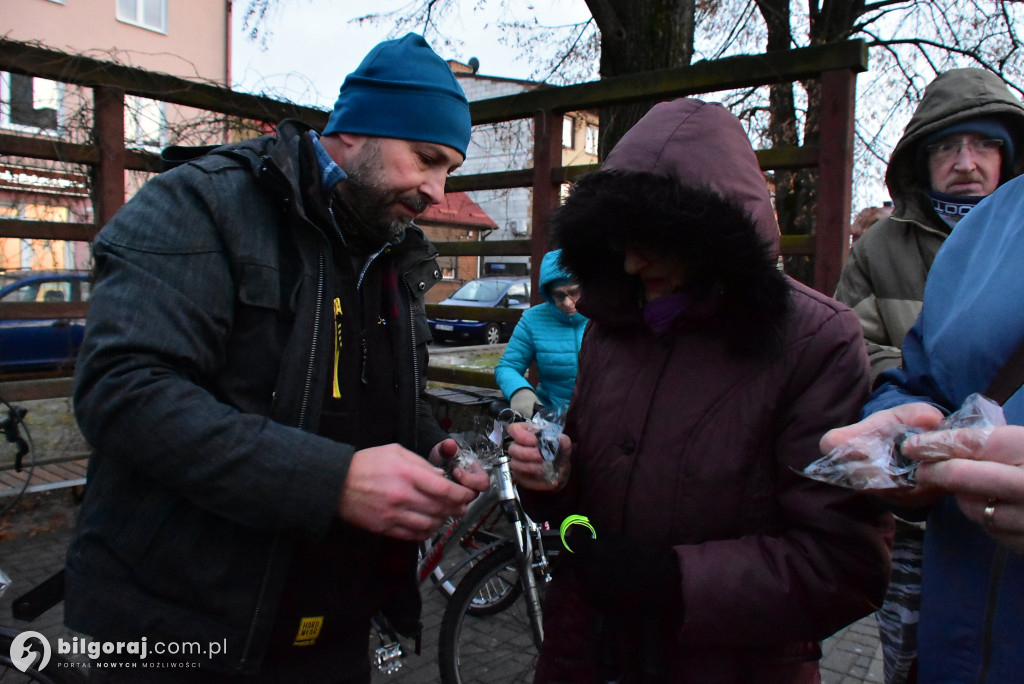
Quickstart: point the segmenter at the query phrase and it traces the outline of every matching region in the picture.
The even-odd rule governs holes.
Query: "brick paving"
[[[0,626],[38,630],[52,641],[59,637],[68,639],[77,635],[63,627],[63,606],[56,606],[32,623],[16,622],[11,616],[11,600],[44,580],[62,567],[73,524],[75,500],[72,489],[55,489],[25,496],[15,511],[0,523],[0,566],[14,579],[11,589],[0,598]],[[880,650],[874,616],[869,616],[842,630],[824,642],[821,669],[823,684],[854,684],[883,682]],[[431,684],[438,681],[436,660],[437,639],[445,601],[431,584],[424,584],[424,627],[422,656],[406,655],[402,669],[391,676],[375,673],[372,684]],[[9,501],[8,497],[0,497],[0,511]]]

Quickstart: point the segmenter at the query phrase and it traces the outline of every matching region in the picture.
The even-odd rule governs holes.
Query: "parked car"
[[[0,373],[31,372],[73,367],[84,335],[85,319],[64,317],[36,320],[0,320]],[[91,294],[89,271],[18,271],[0,274],[0,303],[25,302],[86,302]]]
[[[507,277],[493,276],[480,278],[467,282],[446,299],[440,302],[439,305],[519,308],[524,309],[530,306],[530,277]],[[427,319],[434,341],[467,341],[476,343],[497,344],[509,338],[515,326],[514,322],[493,322],[438,317],[437,319]]]

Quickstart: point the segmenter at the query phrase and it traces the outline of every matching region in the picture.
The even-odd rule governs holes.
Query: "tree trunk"
[[[653,0],[649,2],[637,2],[633,0],[586,0],[601,34],[601,49],[600,72],[602,78],[606,78],[646,71],[689,65],[693,55],[695,0]],[[599,155],[602,160],[621,137],[654,105],[653,101],[601,108]]]

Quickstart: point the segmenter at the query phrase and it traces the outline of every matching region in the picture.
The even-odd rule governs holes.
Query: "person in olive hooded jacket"
[[[537,682],[819,682],[820,640],[878,608],[888,579],[891,519],[862,495],[804,478],[796,472],[819,457],[817,442],[825,431],[857,415],[868,388],[866,356],[856,316],[848,308],[782,274],[777,267],[779,230],[764,177],[741,123],[721,105],[684,98],[655,106],[611,151],[601,170],[580,179],[551,220],[552,240],[562,251],[562,264],[579,278],[583,295],[577,306],[590,320],[581,349],[577,386],[561,441],[558,477],[548,480],[531,425],[511,424],[513,469],[528,507],[540,518],[557,523],[572,513],[588,516],[597,538],[570,527],[567,538],[573,551],[550,583],[545,603],[545,638],[537,667]]]
[[[955,224],[982,197],[1024,170],[1024,105],[994,73],[982,69],[966,68],[943,72],[930,83],[891,156],[884,180],[894,204],[892,213],[874,226],[855,242],[834,296],[857,312],[867,341],[872,383],[882,371],[900,365],[900,345],[921,311],[926,276],[937,252]],[[964,184],[964,192],[953,186],[940,193],[929,176],[926,148],[947,136],[974,132],[1000,141],[998,170],[991,189],[984,191],[977,185]],[[978,171],[969,168],[962,171],[963,179],[977,178]]]

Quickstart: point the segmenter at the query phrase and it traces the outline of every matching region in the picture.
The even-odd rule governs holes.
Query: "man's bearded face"
[[[369,138],[345,170],[348,176],[343,185],[343,191],[347,202],[373,233],[385,241],[390,242],[399,237],[413,224],[414,217],[400,207],[410,208],[419,213],[431,206],[428,198],[415,189],[403,190],[388,187],[387,174],[379,142]]]

